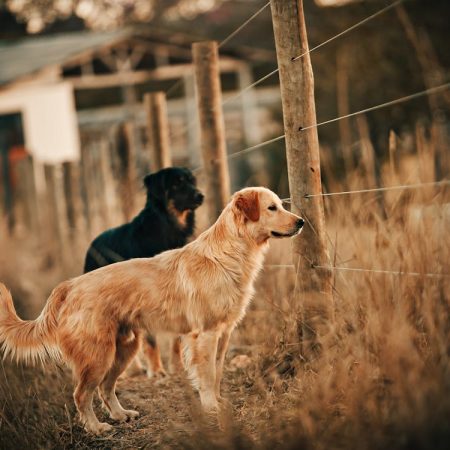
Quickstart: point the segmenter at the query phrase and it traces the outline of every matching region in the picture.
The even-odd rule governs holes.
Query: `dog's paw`
[[[113,426],[105,422],[98,422],[98,424],[94,424],[88,425],[86,422],[85,427],[86,431],[96,435],[98,435],[109,432],[113,429]]]
[[[166,379],[168,376],[165,370],[161,368],[162,369],[156,370],[158,371],[147,370],[147,377],[156,381],[160,381]]]
[[[133,418],[137,418],[139,416],[139,412],[134,410],[123,410],[121,411],[117,411],[113,413],[111,411],[110,415],[111,419],[116,420],[114,421],[124,422],[128,421]]]

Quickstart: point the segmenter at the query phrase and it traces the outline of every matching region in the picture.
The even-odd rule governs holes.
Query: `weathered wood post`
[[[116,193],[116,186],[112,170],[112,157],[110,149],[110,144],[108,140],[102,139],[99,144],[100,145],[99,150],[101,182],[103,187],[102,192],[102,201],[106,209],[106,218],[107,226],[110,227],[121,222],[117,214],[119,208]]]
[[[5,139],[0,136],[0,152],[1,164],[0,164],[2,171],[2,188],[4,209],[6,216],[7,229],[9,233],[13,233],[14,223],[14,217],[12,195],[10,170],[8,154],[8,144]]]
[[[168,118],[166,97],[164,92],[155,92],[153,93],[148,93],[144,95],[144,102],[147,119],[147,130],[149,143],[152,150],[152,170],[155,171],[168,167],[172,165],[169,140],[169,125]]]
[[[208,206],[210,223],[213,223],[229,200],[230,194],[230,184],[227,157],[224,124],[219,67],[218,47],[217,42],[210,41],[194,43],[192,47],[197,91],[197,101],[199,113],[201,132],[201,144],[203,164],[207,180],[206,199]]]
[[[135,211],[136,183],[137,174],[136,173],[136,160],[134,128],[132,122],[126,122],[119,128],[118,143],[117,148],[119,164],[119,178],[120,182],[119,193],[121,197],[123,214],[126,221],[130,221]]]
[[[330,263],[327,249],[323,202],[321,197],[307,197],[307,195],[316,195],[321,193],[320,161],[318,135],[315,127],[302,131],[302,128],[316,123],[313,73],[308,50],[308,45],[302,0],[271,0],[271,7],[281,87],[289,183],[293,212],[302,216],[306,222],[303,232],[293,240],[293,253],[297,277],[297,294],[302,310],[299,331],[305,355],[310,355],[312,350],[319,349],[325,335],[328,331],[328,323],[332,316],[331,271],[317,266],[328,267]],[[295,58],[300,55],[304,57]]]
[[[198,113],[196,105],[195,92],[195,80],[193,71],[189,71],[183,78],[185,109],[185,119],[187,124],[196,119]],[[198,126],[190,126],[188,125],[186,130],[187,146],[189,153],[189,160],[191,167],[197,168],[201,165],[200,135]]]
[[[52,233],[49,237],[51,241],[56,235],[57,245],[55,251],[57,258],[58,264],[62,263],[63,267],[67,262],[68,255],[67,250],[67,238],[68,226],[62,176],[62,169],[60,165],[48,165],[46,164],[44,168],[45,172],[46,187],[47,199],[50,211],[48,218],[48,224]]]
[[[80,161],[68,161],[63,163],[62,168],[63,172],[64,188],[67,210],[67,216],[69,229],[69,233],[72,243],[75,243],[80,236],[85,234],[86,228],[86,224],[84,218],[82,193],[81,192],[81,178]]]
[[[29,230],[36,236],[40,236],[40,232],[38,214],[38,205],[33,159],[31,155],[29,155],[17,164],[17,169],[20,181],[19,186],[19,196],[24,209],[24,216],[25,224]]]

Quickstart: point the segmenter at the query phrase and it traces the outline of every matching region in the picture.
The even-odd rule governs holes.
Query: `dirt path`
[[[73,416],[73,423],[63,426],[65,438],[64,448],[85,449],[89,448],[104,449],[195,448],[228,447],[227,440],[231,435],[226,430],[230,428],[230,419],[240,417],[246,389],[244,372],[227,371],[224,376],[222,392],[230,404],[225,404],[220,418],[225,430],[221,431],[216,422],[210,422],[202,415],[198,397],[183,374],[176,374],[162,380],[149,379],[144,375],[120,379],[117,386],[118,397],[124,407],[138,410],[141,414],[138,418],[126,423],[113,423],[96,400],[95,410],[99,418],[115,425],[114,432],[97,437],[87,435]]]

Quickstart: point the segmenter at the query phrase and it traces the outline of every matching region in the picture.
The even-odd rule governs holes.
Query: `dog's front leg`
[[[205,411],[209,412],[213,412],[218,409],[218,405],[215,388],[216,378],[216,361],[218,341],[219,334],[215,331],[206,331],[208,332],[193,333],[189,335],[187,345],[188,356],[187,361],[187,368],[194,385],[198,387],[201,403]]]
[[[215,388],[216,396],[220,399],[220,389],[224,363],[226,354],[228,347],[230,338],[233,328],[227,328],[223,333],[218,343],[218,347],[217,356],[218,356],[216,368],[216,379]]]

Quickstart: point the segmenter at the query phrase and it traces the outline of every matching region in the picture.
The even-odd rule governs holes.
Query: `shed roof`
[[[83,52],[100,47],[113,44],[131,36],[131,30],[119,30],[121,31],[103,32],[85,32],[67,33],[55,35],[26,38],[12,41],[0,41],[0,85],[4,85],[17,79],[35,72],[45,67],[57,64],[63,64]]]

